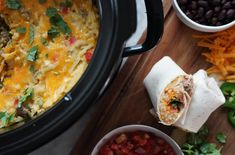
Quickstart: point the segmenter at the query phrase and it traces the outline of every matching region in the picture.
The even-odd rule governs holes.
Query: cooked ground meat
[[[1,16],[0,19],[0,48],[1,48],[7,45],[7,44],[11,39],[11,34],[9,33],[10,29],[8,25],[7,25],[5,21]]]

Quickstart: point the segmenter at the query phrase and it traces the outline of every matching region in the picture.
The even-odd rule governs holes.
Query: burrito
[[[211,113],[226,101],[216,82],[213,78],[208,77],[205,71],[200,70],[193,75],[189,75],[184,72],[170,57],[163,57],[160,61],[155,64],[150,72],[144,80],[144,84],[148,92],[152,102],[154,110],[158,117],[161,123],[165,125],[171,125],[176,126],[184,130],[192,132],[197,132],[206,121]]]
[[[199,131],[199,130],[207,120],[213,111],[214,111],[223,104],[225,103],[225,98],[222,92],[218,86],[217,83],[214,78],[210,77],[208,77],[206,71],[202,70],[197,71],[193,76],[194,87],[195,87],[193,94],[192,100],[187,112],[187,115],[185,120],[183,124],[179,119],[174,125],[178,127],[180,127],[188,131],[194,132],[195,133]]]

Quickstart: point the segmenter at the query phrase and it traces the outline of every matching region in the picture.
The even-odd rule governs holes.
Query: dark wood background
[[[152,107],[151,102],[143,84],[143,80],[146,76],[154,64],[165,55],[169,56],[188,73],[193,73],[200,69],[206,69],[209,65],[205,61],[201,54],[205,49],[196,47],[196,40],[192,38],[192,35],[200,33],[187,27],[181,22],[177,18],[173,9],[172,8],[169,0],[165,0],[164,3],[165,25],[165,31],[160,43],[152,50],[142,55],[130,57],[118,75],[115,79],[106,93],[97,104],[98,104],[93,115],[90,119],[88,125],[79,138],[74,148],[71,153],[71,155],[89,155],[98,141],[107,133],[113,129],[124,125],[133,124],[145,124],[159,129],[171,136],[180,144],[181,144],[185,141],[186,133],[173,127],[167,127],[160,124],[158,122],[149,112]],[[227,142],[223,149],[223,155],[235,155],[235,130],[231,127],[227,121],[226,110],[220,108],[213,113],[207,122],[207,126],[209,127],[211,141],[215,141],[215,135],[219,132],[224,132],[227,136]]]

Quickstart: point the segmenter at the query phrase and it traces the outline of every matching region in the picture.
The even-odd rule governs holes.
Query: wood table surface
[[[199,69],[206,69],[209,65],[201,55],[201,53],[206,49],[196,47],[196,40],[192,38],[192,35],[200,33],[187,27],[177,18],[169,0],[164,0],[165,27],[164,34],[159,44],[152,50],[144,54],[130,57],[105,94],[97,104],[94,114],[91,116],[90,121],[81,135],[71,153],[71,155],[90,155],[92,150],[98,141],[108,132],[118,127],[131,124],[142,124],[151,126],[161,130],[172,137],[180,144],[181,144],[185,141],[186,133],[173,127],[169,127],[159,124],[157,119],[152,116],[148,110],[152,108],[150,99],[143,84],[144,79],[154,64],[164,56],[168,55],[185,71],[192,74]],[[222,132],[226,134],[227,138],[227,143],[224,145],[222,153],[224,155],[235,155],[235,130],[230,125],[227,120],[226,109],[220,108],[214,112],[206,123],[209,129],[211,140],[212,142],[216,142],[215,138],[214,138],[217,133]]]

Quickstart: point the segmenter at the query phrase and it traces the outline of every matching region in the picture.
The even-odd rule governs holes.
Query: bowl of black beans
[[[175,10],[177,15],[183,23],[184,23],[188,26],[196,30],[204,32],[216,32],[224,30],[230,27],[235,25],[235,0],[172,0],[173,2],[173,6]]]

